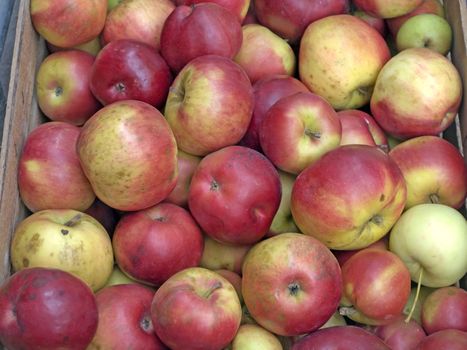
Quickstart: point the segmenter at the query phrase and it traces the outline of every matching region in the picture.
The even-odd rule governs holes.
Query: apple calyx
[[[63,88],[59,86],[55,88],[54,91],[56,97],[60,97],[63,93]]]
[[[287,286],[289,293],[290,296],[297,296],[301,289],[300,284],[294,281],[295,282],[292,282]]]
[[[217,191],[221,188],[220,187],[219,183],[215,180],[214,179],[211,181],[210,190],[213,191]]]
[[[404,321],[406,322],[404,323],[409,323],[410,321],[416,306],[419,296],[423,274],[423,270],[421,267],[420,271],[419,276],[417,283],[417,287],[415,296],[414,301],[412,305],[411,309],[408,315]]]
[[[126,88],[124,84],[121,82],[119,82],[115,84],[115,89],[116,89],[118,93],[120,93],[124,92]]]
[[[200,296],[206,299],[210,299],[208,298],[218,289],[222,288],[223,285],[222,285],[221,281],[216,281],[212,286],[203,293],[200,294]]]
[[[146,314],[141,318],[140,323],[141,330],[142,328],[144,332],[147,333],[151,334],[153,331],[153,326],[150,315]]]

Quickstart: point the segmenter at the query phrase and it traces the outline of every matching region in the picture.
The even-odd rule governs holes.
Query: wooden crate
[[[20,0],[18,19],[6,112],[0,159],[0,254],[2,258],[0,264],[0,284],[10,273],[9,247],[11,237],[17,223],[29,214],[20,199],[17,184],[17,169],[18,161],[25,138],[32,129],[45,120],[38,109],[34,89],[34,79],[36,70],[47,53],[45,42],[35,31],[30,20],[29,9],[29,0]],[[464,0],[444,0],[447,17],[452,26],[455,38],[452,51],[452,60],[459,70],[465,84],[467,60],[466,53],[467,44],[466,40],[467,32],[467,12]],[[467,149],[467,102],[461,106],[458,121],[444,135],[461,149]],[[464,101],[467,101],[467,89],[464,89]]]

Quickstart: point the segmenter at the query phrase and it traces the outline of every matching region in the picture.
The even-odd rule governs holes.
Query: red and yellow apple
[[[376,17],[383,18],[392,18],[404,15],[414,10],[421,4],[423,0],[353,0],[356,7]]]

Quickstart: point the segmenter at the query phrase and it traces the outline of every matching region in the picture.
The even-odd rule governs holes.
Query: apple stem
[[[222,283],[220,281],[216,281],[216,283],[211,286],[206,292],[202,294],[202,297],[207,298],[205,299],[209,298],[214,291],[222,287]]]
[[[423,274],[423,269],[420,269],[419,277],[418,280],[417,284],[417,288],[413,304],[412,305],[411,309],[406,319],[405,318],[405,323],[409,323],[410,321],[416,306],[417,301],[418,301],[421,285],[422,278]]]
[[[68,227],[72,227],[76,225],[81,219],[83,214],[79,213],[66,222],[65,223],[64,225]]]
[[[439,202],[439,198],[437,194],[430,194],[429,198],[431,203],[436,204],[440,203]]]

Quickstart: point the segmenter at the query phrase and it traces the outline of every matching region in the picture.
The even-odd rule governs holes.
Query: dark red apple
[[[190,6],[180,5],[170,14],[165,23],[161,35],[161,53],[173,71],[177,72],[181,70],[188,62],[197,57],[205,55],[217,55],[232,58],[236,55],[241,46],[243,37],[240,23],[233,13],[221,6],[213,3],[203,3]]]
[[[452,329],[442,330],[434,333],[428,336],[423,340],[419,344],[414,350],[439,350],[443,349],[450,350],[463,350],[467,349],[467,332],[463,332],[458,330]]]
[[[416,321],[412,319],[407,323],[402,315],[401,317],[386,325],[377,326],[373,331],[379,337],[393,350],[407,350],[414,349],[426,336],[425,332],[421,326]]]
[[[105,105],[121,100],[139,100],[150,104],[160,108],[165,102],[169,88],[173,80],[170,69],[165,61],[159,53],[152,47],[143,43],[131,40],[117,40],[109,43],[101,50],[97,56],[93,66],[90,81],[90,87],[92,92],[101,103]]]
[[[26,268],[9,277],[2,285],[0,289],[0,343],[8,349],[84,350],[91,341],[96,331],[98,324],[98,311],[95,297],[91,289],[80,279],[62,270],[47,268]]]
[[[112,236],[116,225],[119,219],[119,213],[115,210],[104,203],[97,198],[93,203],[85,212],[93,217],[101,223],[109,234],[111,236]]]

